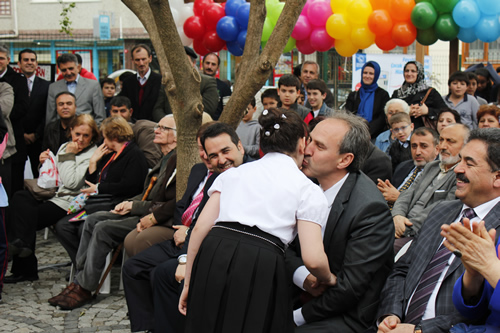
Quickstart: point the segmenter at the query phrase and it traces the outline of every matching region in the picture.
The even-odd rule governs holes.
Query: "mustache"
[[[463,174],[458,174],[456,175],[456,179],[465,183],[469,183],[469,181],[467,177],[466,178],[465,174],[461,173]]]

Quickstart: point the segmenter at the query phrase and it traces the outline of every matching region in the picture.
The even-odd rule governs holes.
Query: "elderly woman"
[[[500,115],[500,107],[493,105],[482,105],[479,109],[477,114],[478,124],[478,128],[487,128],[491,127],[498,128],[500,127],[499,119]]]
[[[421,63],[417,61],[409,61],[404,67],[404,78],[405,80],[401,87],[393,93],[392,98],[399,98],[405,100],[410,107],[410,114],[412,122],[415,126],[417,128],[425,126],[423,116],[427,116],[430,121],[436,121],[439,110],[447,107],[438,91],[428,86],[425,82],[425,74],[424,69]]]
[[[397,113],[403,112],[409,114],[410,108],[407,103],[403,100],[397,98],[393,98],[386,103],[384,109],[385,114],[388,122],[393,115]],[[393,133],[388,129],[377,136],[376,141],[375,139],[375,144],[379,149],[388,154],[390,146],[394,141],[396,139]]]
[[[51,200],[42,202],[34,198],[30,192],[26,190],[16,192],[11,203],[11,226],[14,238],[9,244],[9,253],[14,256],[11,270],[12,275],[6,277],[4,283],[14,283],[29,280],[38,280],[37,267],[37,259],[34,252],[36,237],[36,231],[52,225],[67,214],[67,210],[72,199],[85,184],[85,176],[91,157],[96,150],[95,143],[99,136],[97,125],[90,115],[78,115],[70,125],[70,136],[71,140],[60,147],[56,156],[56,163],[62,185]],[[46,150],[39,155],[41,164],[50,156]]]
[[[461,117],[459,113],[455,110],[449,108],[445,108],[440,111],[438,115],[437,128],[438,133],[440,133],[443,128],[451,124],[456,123],[461,123]]]

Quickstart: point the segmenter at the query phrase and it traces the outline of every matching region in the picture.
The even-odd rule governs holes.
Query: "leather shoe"
[[[7,276],[5,277],[3,282],[7,284],[12,284],[20,282],[29,281],[35,281],[39,279],[38,275],[19,275],[13,274],[9,276]]]
[[[18,256],[22,258],[23,258],[27,257],[33,253],[33,250],[27,246],[25,242],[18,238],[8,243],[8,249],[9,255],[14,256]]]
[[[66,287],[61,293],[53,297],[48,300],[48,303],[53,306],[57,306],[60,300],[64,298],[64,296],[68,295],[70,291],[72,291],[76,285],[75,283],[72,283]]]
[[[72,310],[80,307],[92,300],[92,296],[90,291],[86,290],[76,283],[72,290],[71,290],[64,296],[60,299],[57,305],[63,310]]]

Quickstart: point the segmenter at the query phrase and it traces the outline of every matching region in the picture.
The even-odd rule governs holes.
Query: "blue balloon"
[[[463,42],[467,43],[471,43],[477,40],[477,36],[476,35],[475,30],[472,26],[472,28],[460,28],[460,30],[457,36],[458,39]]]
[[[479,8],[484,15],[492,15],[499,14],[500,12],[500,1],[496,0],[476,0],[478,4]]]
[[[481,13],[477,4],[475,1],[465,0],[461,0],[454,8],[452,14],[454,20],[456,24],[462,28],[471,28],[475,26],[478,22],[481,16]]]
[[[217,35],[223,40],[227,41],[228,42],[236,40],[238,38],[238,34],[240,30],[236,20],[234,17],[230,16],[223,16],[218,22],[216,28]]]
[[[229,52],[235,56],[241,56],[243,53],[243,49],[242,49],[237,41],[232,41],[234,42],[228,42],[226,45],[227,48]]]
[[[247,34],[247,30],[242,30],[239,34],[237,40],[238,43],[242,50],[243,48],[244,50]]]
[[[236,12],[239,7],[246,1],[242,0],[227,0],[225,8],[226,15],[236,17]]]
[[[239,24],[243,29],[247,29],[250,11],[250,3],[244,2],[238,9],[236,13],[236,18]]]
[[[481,18],[475,27],[475,31],[476,35],[481,41],[486,42],[492,42],[496,40],[500,37],[500,28],[498,18],[498,16],[482,16]]]

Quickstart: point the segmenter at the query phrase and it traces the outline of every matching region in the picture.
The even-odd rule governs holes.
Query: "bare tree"
[[[131,9],[147,30],[158,57],[168,98],[176,120],[178,145],[177,146],[177,198],[181,197],[187,185],[187,179],[191,168],[197,161],[196,133],[201,123],[201,117],[203,110],[202,99],[199,90],[201,78],[199,72],[189,63],[180,38],[167,0],[121,0],[125,5]],[[242,59],[236,72],[236,78],[233,94],[219,120],[236,127],[241,119],[244,111],[252,98],[264,84],[278,60],[289,38],[306,0],[288,0],[285,5],[274,30],[263,50],[260,50],[263,25],[266,15],[265,0],[250,0],[251,6],[245,47]]]

